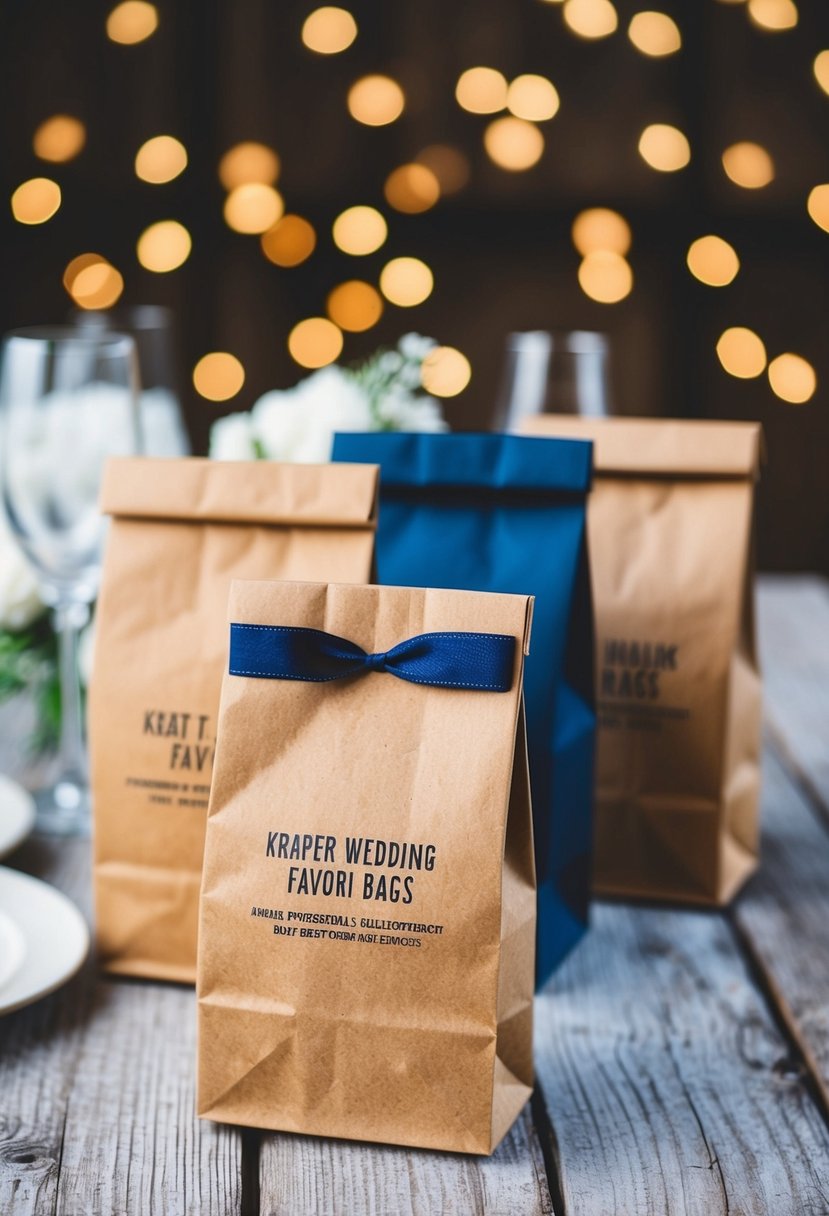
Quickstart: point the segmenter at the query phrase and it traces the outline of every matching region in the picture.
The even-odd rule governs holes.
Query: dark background
[[[263,391],[292,384],[304,373],[287,354],[286,334],[303,317],[323,314],[326,294],[345,278],[375,279],[388,258],[407,253],[426,260],[436,275],[433,295],[414,310],[387,306],[379,325],[363,335],[347,335],[343,359],[351,361],[413,329],[460,348],[473,364],[472,384],[445,407],[454,428],[484,428],[490,419],[509,330],[599,328],[612,336],[614,399],[621,412],[760,419],[769,451],[761,492],[760,557],[765,568],[828,570],[829,354],[825,338],[829,311],[829,237],[808,218],[805,201],[812,186],[829,180],[828,98],[814,81],[812,60],[829,42],[829,5],[823,0],[800,0],[796,29],[773,34],[750,25],[743,4],[704,0],[617,0],[619,30],[602,41],[582,41],[565,28],[559,5],[529,0],[339,0],[358,20],[359,38],[343,55],[316,56],[300,42],[301,23],[317,4],[295,0],[159,0],[160,26],[151,39],[134,46],[115,45],[104,33],[108,5],[85,0],[8,0],[2,6],[0,138],[7,199],[20,180],[43,174],[60,182],[64,204],[51,222],[29,228],[15,223],[6,204],[0,228],[2,328],[64,318],[70,303],[60,280],[69,258],[91,249],[108,257],[125,277],[124,303],[168,303],[177,315],[185,409],[196,451],[205,451],[210,422],[233,408],[248,408]],[[532,171],[509,175],[488,161],[481,140],[488,118],[464,112],[454,99],[459,73],[476,64],[547,75],[561,93],[561,111],[544,130],[546,154]],[[278,184],[289,210],[308,216],[320,238],[312,258],[294,269],[281,269],[265,260],[257,237],[235,234],[224,225],[217,163],[225,149],[248,138],[276,148],[283,164]],[[570,228],[577,211],[602,204],[620,210],[632,226],[634,291],[617,306],[594,304],[579,288]],[[714,352],[719,333],[734,324],[758,331],[770,355],[795,350],[816,367],[819,390],[806,405],[788,405],[773,395],[766,377],[742,382],[725,374]],[[389,171],[435,142],[456,144],[473,165],[469,185],[422,215],[400,216],[385,205],[382,188]],[[385,128],[368,128],[350,118],[344,99],[352,81],[374,70],[395,76],[407,94],[403,118]],[[338,252],[329,236],[333,217],[355,202],[377,205],[389,218],[390,239],[376,254],[356,260]],[[159,276],[140,268],[135,239],[153,220],[183,221],[193,236],[193,253],[180,270]],[[695,281],[684,264],[689,242],[712,231],[735,246],[743,266],[732,286],[714,290]],[[232,402],[213,405],[194,394],[190,373],[198,357],[211,350],[231,350],[246,367],[245,387]],[[164,132],[181,138],[190,156],[185,174],[163,187],[145,184],[134,176],[134,155],[145,139]],[[57,112],[77,115],[87,126],[87,147],[66,165],[44,165],[31,150],[37,124]],[[688,169],[668,175],[652,171],[636,152],[641,129],[664,120],[686,131],[694,153]],[[683,50],[661,61],[638,54],[625,34],[632,13],[651,6],[672,15],[683,33]],[[775,159],[776,178],[763,190],[741,190],[724,176],[721,150],[743,138],[761,143]]]

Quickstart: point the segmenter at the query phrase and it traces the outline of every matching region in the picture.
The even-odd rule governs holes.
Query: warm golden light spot
[[[682,42],[680,31],[674,20],[666,14],[658,11],[643,11],[634,15],[628,28],[628,36],[631,42],[641,53],[651,57],[664,57],[675,53],[681,48]]]
[[[49,178],[38,177],[23,182],[11,195],[11,209],[15,219],[22,224],[33,225],[44,223],[54,216],[61,204],[61,192],[58,184]]]
[[[829,50],[822,50],[816,57],[813,64],[813,69],[816,80],[823,91],[829,94]]]
[[[151,184],[163,184],[172,180],[182,173],[188,162],[187,152],[183,144],[177,139],[168,135],[160,135],[147,140],[139,149],[135,159],[135,172],[140,179]]]
[[[798,24],[798,11],[792,0],[748,0],[748,13],[751,20],[756,26],[773,31],[781,31],[793,28]]]
[[[327,311],[331,320],[342,329],[351,332],[362,332],[374,326],[381,317],[383,309],[383,301],[377,290],[369,283],[359,280],[351,280],[341,284],[332,290],[327,299]]]
[[[687,256],[687,264],[692,274],[699,280],[709,286],[720,287],[730,284],[736,276],[740,268],[739,258],[731,245],[723,239],[715,235],[706,235],[694,241],[689,248]]]
[[[690,146],[686,136],[677,128],[668,124],[652,124],[643,131],[639,139],[638,150],[644,161],[653,169],[660,172],[674,172],[685,168],[691,159]]]
[[[829,233],[829,183],[814,186],[809,195],[807,205],[808,214],[817,226]]]
[[[623,256],[628,252],[632,239],[630,226],[623,216],[613,210],[605,208],[592,208],[581,212],[575,218],[571,232],[573,243],[578,252],[585,256],[594,251],[610,252]]]
[[[768,377],[772,389],[777,396],[788,403],[797,404],[805,403],[814,395],[817,385],[817,377],[812,365],[803,357],[790,353],[784,353],[772,360],[768,367]]]
[[[334,242],[342,251],[353,256],[362,256],[370,254],[380,248],[386,240],[388,230],[385,218],[378,210],[370,206],[357,205],[343,211],[334,222],[332,230]]]
[[[388,204],[400,212],[414,214],[429,210],[440,198],[440,188],[438,180],[434,173],[426,166],[416,163],[411,163],[399,167],[386,178],[384,193]]]
[[[357,121],[365,125],[374,126],[387,125],[399,118],[404,109],[405,99],[403,91],[399,84],[388,76],[377,74],[363,77],[355,82],[351,87],[348,94],[347,103],[350,114]]]
[[[432,271],[423,261],[412,257],[399,257],[387,262],[380,275],[380,288],[384,296],[392,303],[401,307],[412,307],[420,304],[428,298],[432,291],[434,282]]]
[[[324,6],[311,12],[303,24],[301,36],[304,44],[316,53],[328,55],[339,53],[347,49],[354,41],[357,35],[357,24],[351,13],[343,8],[332,6]]]
[[[311,369],[323,367],[335,361],[341,353],[343,345],[343,337],[339,328],[329,318],[315,317],[300,321],[290,333],[288,340],[288,349],[294,360],[301,366]]]
[[[461,107],[469,112],[481,114],[495,113],[505,108],[507,103],[508,87],[506,78],[500,71],[488,67],[478,66],[465,70],[458,79],[455,92],[456,100]]]
[[[755,378],[761,375],[766,366],[766,352],[763,342],[756,333],[746,327],[731,327],[723,332],[717,343],[716,349],[719,360],[725,371],[731,375],[743,379]]]
[[[458,192],[467,184],[470,174],[470,166],[467,157],[461,150],[450,145],[436,144],[423,149],[417,158],[417,162],[424,165],[432,171],[437,178],[441,192],[448,195]]]
[[[116,43],[131,45],[144,41],[154,33],[159,23],[158,11],[154,5],[143,0],[124,0],[109,13],[106,22],[106,31],[109,38]]]
[[[522,119],[510,116],[494,120],[487,127],[484,134],[484,146],[491,160],[502,169],[512,172],[527,170],[535,165],[540,159],[544,150],[544,138],[540,130],[534,125]]]
[[[608,0],[566,0],[563,10],[564,20],[571,30],[579,36],[586,39],[599,39],[613,34],[618,26],[618,17],[614,5]]]
[[[581,262],[578,273],[579,284],[586,295],[597,302],[608,304],[618,303],[630,294],[633,286],[633,274],[629,263],[619,254],[604,250],[597,250],[587,254]]]
[[[466,388],[471,378],[471,365],[466,356],[454,347],[440,346],[431,350],[426,356],[421,366],[421,382],[424,389],[432,395],[444,398],[456,396]]]
[[[75,256],[67,265],[62,276],[63,287],[71,294],[74,282],[79,273],[90,266],[100,263],[106,264],[106,259],[100,254],[89,252]]]
[[[237,187],[230,192],[224,204],[224,218],[229,227],[235,231],[245,234],[261,234],[275,225],[284,212],[284,204],[281,195],[271,186],[255,182],[251,182]]]
[[[555,86],[545,77],[533,74],[524,74],[517,77],[510,83],[507,94],[507,107],[514,116],[530,121],[545,121],[553,118],[560,108],[560,98]]]
[[[55,163],[64,163],[69,161],[80,153],[86,143],[86,128],[81,120],[68,115],[55,115],[39,125],[33,136],[33,150],[40,159]]]
[[[293,214],[286,214],[271,228],[261,235],[261,247],[266,257],[275,264],[284,267],[291,267],[301,264],[311,255],[316,245],[316,233],[310,222],[301,216]]]
[[[115,304],[122,294],[124,284],[122,276],[105,258],[95,253],[86,253],[72,259],[64,271],[63,284],[75,304],[82,309],[106,309]]]
[[[771,155],[760,145],[746,140],[730,146],[722,154],[723,167],[728,178],[737,185],[747,189],[757,189],[765,187],[773,180],[775,172]]]
[[[252,141],[244,141],[234,146],[224,153],[219,163],[219,178],[225,189],[230,191],[239,186],[251,183],[260,183],[272,186],[277,180],[280,168],[279,158],[274,150],[266,145]]]
[[[180,267],[187,259],[191,251],[192,243],[188,230],[176,220],[165,220],[150,225],[140,236],[137,243],[137,258],[144,268],[156,273],[167,273]]]
[[[225,401],[237,395],[243,386],[245,378],[244,367],[238,358],[228,352],[211,352],[202,357],[195,366],[193,372],[193,383],[196,390],[202,397],[212,401]]]

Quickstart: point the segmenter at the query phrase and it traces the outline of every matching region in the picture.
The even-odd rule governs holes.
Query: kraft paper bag
[[[532,835],[521,687],[531,603],[526,597],[416,589],[235,581],[230,596],[230,663],[222,688],[217,754],[207,830],[200,922],[198,982],[198,1112],[209,1119],[312,1134],[490,1154],[530,1096],[535,898]]]
[[[538,888],[537,976],[542,984],[584,931],[587,923],[590,876],[594,763],[593,623],[586,542],[586,500],[591,478],[590,443],[549,441],[491,434],[340,434],[335,437],[334,460],[365,460],[381,466],[377,552],[378,580],[385,584],[429,586],[535,595],[534,642],[526,667],[525,688]]]
[[[762,431],[756,424],[636,419],[586,420],[544,415],[526,420],[525,428],[535,434],[589,438],[594,442],[595,481],[588,514],[597,629],[597,687],[599,726],[595,888],[602,893],[713,905],[727,903],[757,865],[761,697],[754,628],[752,518]]]
[[[94,873],[98,944],[104,967],[120,974],[193,982],[195,975],[199,885],[221,679],[226,664],[226,597],[234,575],[367,581],[372,568],[377,471],[369,467],[298,466],[259,462],[232,463],[203,460],[117,459],[106,466],[101,508],[112,516],[98,609],[94,672],[88,699],[94,809]]]

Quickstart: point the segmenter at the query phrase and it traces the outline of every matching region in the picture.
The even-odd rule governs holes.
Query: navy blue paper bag
[[[537,978],[542,983],[586,928],[589,887],[595,722],[593,671],[593,624],[586,542],[586,497],[591,483],[591,443],[490,434],[346,434],[335,436],[334,460],[381,465],[381,493],[376,555],[380,583],[528,594],[536,596],[530,655],[526,665],[525,689],[538,885]]]

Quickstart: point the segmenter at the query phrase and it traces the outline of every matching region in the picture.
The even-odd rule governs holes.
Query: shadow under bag
[[[376,543],[377,578],[384,584],[440,587],[535,595],[532,652],[526,663],[525,690],[538,891],[537,981],[542,983],[583,933],[587,923],[591,850],[594,735],[593,626],[586,539],[586,499],[591,479],[591,446],[589,442],[543,440],[492,434],[380,434],[337,434],[334,446],[335,461],[368,461],[381,466],[381,502]]]

